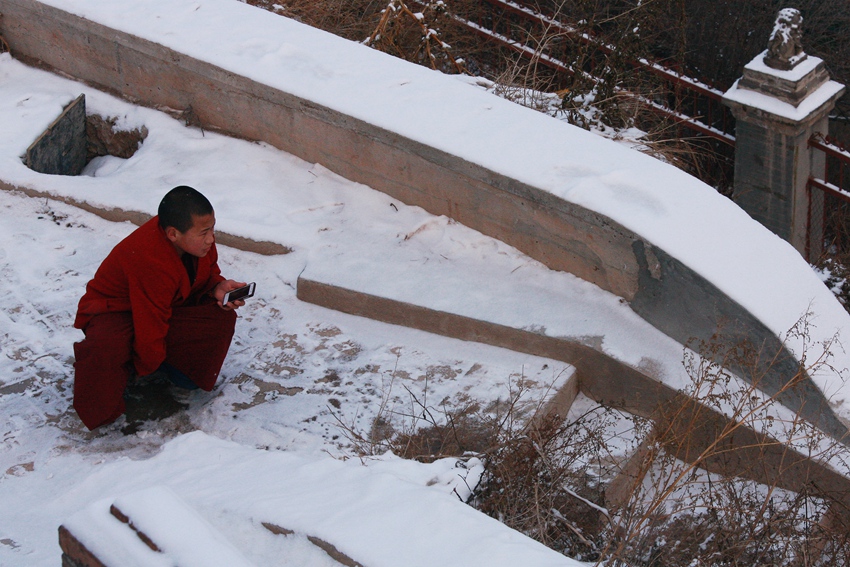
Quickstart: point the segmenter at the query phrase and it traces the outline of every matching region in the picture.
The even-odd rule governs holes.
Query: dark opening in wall
[[[147,129],[121,130],[116,129],[116,117],[105,118],[95,114],[87,116],[85,108],[85,95],[81,94],[78,98],[65,107],[61,115],[31,144],[26,153],[25,162],[29,168],[40,173],[59,175],[80,175],[87,164],[97,157],[112,156],[125,159],[132,157],[148,134]]]

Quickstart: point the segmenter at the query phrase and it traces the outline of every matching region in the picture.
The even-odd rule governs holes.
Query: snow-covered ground
[[[275,240],[294,249],[290,254],[267,257],[220,246],[224,274],[257,281],[257,295],[240,312],[236,335],[217,388],[211,394],[193,393],[187,409],[165,419],[144,423],[135,434],[123,435],[124,419],[95,433],[85,431],[70,406],[72,379],[72,344],[83,336],[71,326],[78,298],[100,262],[114,244],[134,229],[130,223],[113,223],[57,201],[0,191],[1,293],[6,299],[0,315],[0,403],[2,407],[0,557],[1,565],[54,565],[59,557],[57,525],[95,501],[158,484],[169,485],[221,527],[231,521],[220,500],[206,498],[209,491],[230,492],[255,485],[241,473],[216,479],[196,468],[210,451],[240,460],[256,448],[296,452],[295,461],[330,470],[360,468],[360,461],[322,464],[350,454],[346,428],[366,435],[379,412],[400,427],[412,427],[417,419],[415,397],[436,413],[477,401],[485,408],[498,399],[507,400],[523,383],[529,412],[573,373],[567,364],[369,321],[302,303],[295,298],[295,281],[315,250],[356,241],[397,247],[416,231],[439,249],[462,257],[510,254],[518,264],[530,262],[520,254],[478,233],[402,204],[272,148],[189,129],[161,113],[128,105],[82,85],[25,67],[4,54],[0,58],[0,107],[6,129],[0,143],[4,173],[22,166],[20,158],[26,147],[78,92],[87,92],[89,111],[119,118],[123,126],[146,125],[151,134],[131,160],[110,157],[93,162],[80,178],[40,176],[44,189],[63,187],[101,205],[153,212],[165,190],[182,183],[193,183],[214,201],[221,230]],[[425,467],[386,457],[381,465],[404,484],[443,494],[449,508],[435,511],[434,523],[460,502],[451,489],[464,486],[465,468],[454,472],[454,460]],[[394,496],[388,484],[386,510],[356,518],[358,528],[386,532],[387,514],[393,509],[422,509],[415,496]],[[254,549],[257,564],[269,565],[279,545],[250,545],[263,529],[232,535],[241,548]],[[338,475],[339,486],[327,486],[327,478],[317,478],[315,490],[360,494],[363,487]],[[151,460],[171,439],[195,430],[204,432],[170,450],[175,459]],[[353,535],[337,527],[328,538],[342,548]],[[272,458],[264,475],[287,477],[287,469]],[[301,553],[314,553],[307,544],[282,564],[308,564]],[[462,540],[447,552],[462,553],[470,541]],[[420,538],[428,529],[410,527],[410,538]],[[317,526],[305,525],[304,533],[322,532],[320,520]],[[538,545],[521,537],[519,547]],[[487,530],[490,519],[475,513]],[[393,530],[392,542],[406,541]],[[215,444],[209,437],[233,442]]]
[[[707,185],[673,167],[592,134],[494,96],[455,79],[234,0],[140,0],[129,5],[108,0],[42,0],[47,4],[166,46],[183,53],[453,155],[605,215],[664,250],[726,293],[774,332],[784,338],[801,317],[811,312],[808,338],[789,336],[786,347],[800,358],[817,359],[831,339],[850,325],[850,316],[792,247],[753,221],[740,208]],[[826,366],[812,376],[840,416],[850,420],[850,386]],[[831,362],[839,371],[850,367],[850,352],[834,349]],[[246,216],[241,232],[255,236],[255,214]],[[823,87],[833,93],[834,83]]]
[[[257,524],[267,518],[299,533],[321,536],[366,565],[472,563],[495,565],[570,563],[460,503],[457,497],[481,470],[458,467],[452,458],[428,466],[387,456],[373,460],[352,459],[345,429],[368,433],[379,413],[405,428],[418,421],[417,399],[437,413],[475,401],[485,408],[510,397],[522,382],[529,412],[573,373],[567,364],[360,319],[297,301],[296,278],[313,262],[351,258],[357,250],[371,250],[433,266],[421,277],[472,279],[487,266],[510,266],[517,286],[545,290],[547,281],[581,292],[595,325],[610,325],[609,342],[623,359],[636,356],[636,344],[673,376],[681,375],[681,349],[655,330],[622,332],[617,298],[569,275],[554,273],[505,245],[441,217],[436,217],[267,146],[189,129],[161,113],[132,106],[83,85],[22,66],[7,54],[0,56],[0,180],[106,207],[152,213],[166,190],[183,183],[197,187],[214,202],[220,231],[292,247],[290,255],[262,256],[220,246],[224,275],[257,282],[257,295],[240,312],[236,336],[215,391],[192,393],[186,409],[124,435],[125,419],[95,432],[86,432],[71,409],[72,345],[82,334],[71,327],[77,300],[103,257],[134,226],[112,223],[57,201],[0,191],[0,293],[5,299],[0,314],[0,565],[55,565],[59,558],[56,527],[87,506],[157,485],[169,486],[258,565],[321,565],[328,560],[301,539],[269,535]],[[431,131],[425,110],[393,124],[415,138],[453,140],[475,154],[491,152],[491,166],[517,175],[586,206],[595,206],[685,260],[700,257],[693,269],[716,274],[719,285],[741,302],[756,296],[753,312],[784,332],[813,300],[825,338],[845,323],[846,314],[799,259],[781,242],[694,180],[575,129],[560,127],[549,151],[563,161],[559,169],[532,170],[542,157],[524,151],[507,159],[488,131],[477,133],[492,143],[476,145],[460,123],[455,137]],[[230,28],[284,20],[240,45],[197,54],[238,69],[255,60],[252,72],[270,74],[284,61],[294,66],[289,79],[309,92],[345,95],[355,107],[350,114],[369,119],[375,92],[381,94],[381,112],[391,117],[411,102],[393,79],[363,97],[357,85],[366,71],[404,72],[461,120],[471,104],[488,117],[494,108],[522,133],[555,121],[526,110],[508,110],[507,103],[458,81],[398,63],[385,55],[373,60],[366,49],[298,25],[229,0],[139,2],[116,10],[116,3],[51,0],[55,4],[148,31],[185,49],[212,33],[226,42],[240,33]],[[99,158],[79,177],[43,176],[26,169],[20,160],[27,147],[79,92],[86,92],[88,112],[117,118],[118,128],[146,127],[150,134],[132,159]],[[348,45],[350,61],[339,63],[349,89],[327,88],[342,73],[322,58]],[[188,25],[196,11],[214,11],[227,32]],[[784,282],[771,281],[775,271],[749,255],[756,248],[773,262],[790,266]],[[152,10],[179,10],[177,18],[151,25]],[[380,267],[366,265],[355,276],[387,277]],[[325,49],[299,49],[298,42],[318,39]],[[491,556],[482,542],[513,551]],[[722,251],[738,250],[731,263],[720,260]],[[728,218],[728,235],[711,222]],[[572,143],[574,155],[559,153]],[[684,218],[667,222],[684,208]],[[704,216],[696,223],[689,208]]]

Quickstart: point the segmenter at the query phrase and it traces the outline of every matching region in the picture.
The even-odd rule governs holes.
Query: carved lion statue
[[[805,59],[806,55],[803,51],[801,40],[802,36],[802,16],[799,10],[792,8],[785,8],[779,11],[774,28],[768,43],[768,50],[764,60],[765,64],[776,69],[789,70]]]

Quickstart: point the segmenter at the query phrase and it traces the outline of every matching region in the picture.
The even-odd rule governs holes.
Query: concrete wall
[[[649,242],[606,217],[560,199],[547,192],[306,100],[245,78],[151,42],[44,5],[34,0],[0,0],[0,34],[9,42],[13,57],[63,72],[137,103],[181,112],[200,126],[248,139],[264,141],[311,162],[318,162],[346,178],[371,186],[409,204],[420,206],[434,214],[445,215],[513,246],[554,269],[568,271],[630,301],[636,312],[683,345],[694,338],[708,341],[719,328],[732,329],[732,336],[747,336],[770,359],[778,353],[782,359],[791,359],[777,338],[744,308],[734,302],[713,285]],[[838,437],[848,431],[834,416],[819,391],[808,382],[808,388],[783,398],[784,403]],[[772,366],[762,384],[777,391],[795,374]]]

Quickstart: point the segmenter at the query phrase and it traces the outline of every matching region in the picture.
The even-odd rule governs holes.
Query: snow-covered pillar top
[[[743,76],[724,94],[723,103],[730,107],[736,119],[736,148],[733,199],[756,220],[790,243],[802,254],[812,257],[819,253],[822,235],[811,231],[810,226],[819,227],[821,223],[809,223],[812,215],[822,215],[822,209],[813,210],[807,191],[807,183],[811,173],[823,167],[821,158],[808,148],[808,139],[816,132],[826,134],[828,130],[828,115],[844,91],[844,85],[831,81],[822,59],[806,55],[801,44],[801,30],[802,18],[798,10],[787,8],[780,11],[766,50],[757,56],[745,66]]]
[[[806,120],[813,109],[806,109],[801,113],[788,114],[787,109],[771,104],[769,100],[760,100],[756,97],[748,96],[739,90],[752,91],[791,105],[794,109],[798,109],[804,100],[818,101],[821,107],[823,95],[830,100],[835,93],[837,83],[832,84],[823,62],[820,58],[807,56],[802,47],[802,25],[803,19],[798,9],[786,8],[779,11],[774,28],[768,42],[768,48],[745,66],[743,76],[726,94],[726,98],[746,104],[764,107],[763,110],[798,121]],[[820,91],[826,86],[826,90]]]

